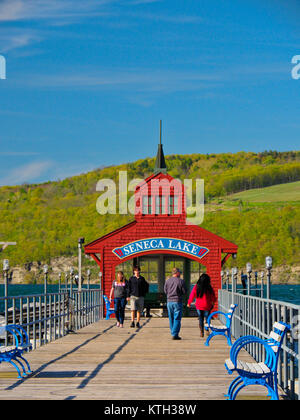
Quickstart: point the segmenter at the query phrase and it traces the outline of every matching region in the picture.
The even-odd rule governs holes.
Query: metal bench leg
[[[27,360],[21,356],[18,356],[20,359],[24,361],[26,365],[28,370],[26,370],[28,371],[24,373],[28,374],[31,374],[32,372],[29,364]]]
[[[228,389],[227,394],[224,395],[224,397],[226,397],[230,398],[231,394],[232,394],[233,390],[237,385],[243,381],[241,377],[239,376],[235,378],[231,383]]]
[[[234,399],[233,398],[234,393],[237,388],[237,387],[241,387],[239,386],[244,383],[243,378],[239,376],[237,379],[237,380],[233,385],[229,393],[228,398],[230,400]]]
[[[226,336],[228,344],[231,348],[232,345],[231,336],[230,332],[227,332],[227,336]]]
[[[205,343],[205,346],[209,346],[209,343],[211,339],[216,335],[212,332],[208,337]]]
[[[274,392],[276,396],[277,400],[279,400],[278,385],[277,373],[276,375],[275,373],[274,383],[272,379],[273,384],[272,384],[273,386],[272,387],[274,390]]]
[[[21,374],[21,372],[19,368],[16,363],[12,362],[14,361],[9,361],[8,363],[12,364],[16,369],[18,373],[18,379],[22,379],[23,378]]]
[[[237,390],[233,393],[233,392],[232,390],[232,395],[228,398],[231,400],[235,400],[238,394],[243,388],[247,386],[244,382],[241,386],[239,386]]]
[[[26,377],[27,375],[26,370],[22,362],[18,359],[19,357],[20,356],[16,356],[12,359],[21,366],[23,373],[23,375],[21,376]]]
[[[268,390],[269,391],[268,396],[272,397],[271,398],[271,400],[279,400],[278,391],[277,392],[267,383],[264,384],[264,385]]]

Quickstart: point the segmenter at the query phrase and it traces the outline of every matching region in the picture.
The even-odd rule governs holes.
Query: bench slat
[[[238,360],[237,361],[237,369],[242,370],[256,374],[262,375],[268,373],[270,373],[270,369],[263,363],[262,362],[258,363],[253,363],[245,362]],[[229,370],[233,370],[235,369],[234,365],[230,359],[228,359],[224,362]]]
[[[283,332],[285,329],[286,328],[285,325],[282,324],[278,322],[275,322],[273,326],[273,329],[275,329],[275,328]]]
[[[271,338],[278,342],[279,344],[281,340],[281,339],[280,335],[276,333],[273,331],[272,330],[270,334],[270,338]]]

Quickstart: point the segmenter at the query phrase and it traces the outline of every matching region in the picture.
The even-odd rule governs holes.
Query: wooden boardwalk
[[[114,320],[98,322],[79,331],[33,351],[26,356],[35,372],[25,380],[18,380],[11,366],[4,363],[0,366],[0,399],[55,399],[144,400],[179,400],[224,399],[224,395],[233,376],[228,375],[224,366],[224,360],[229,357],[229,348],[224,337],[216,337],[208,348],[204,346],[204,338],[200,339],[197,318],[186,318],[182,319],[181,341],[171,341],[167,318],[142,319],[140,330],[129,328],[129,320],[126,321],[124,330],[117,328]],[[250,387],[240,393],[243,398],[258,398],[267,394],[263,387]],[[244,361],[250,357],[243,355]]]

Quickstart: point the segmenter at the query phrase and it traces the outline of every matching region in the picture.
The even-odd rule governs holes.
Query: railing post
[[[5,295],[5,325],[9,324],[8,323],[8,271],[4,271],[5,284],[4,289],[5,287],[4,297]],[[6,330],[5,332],[5,346],[9,345],[8,344],[8,335]]]

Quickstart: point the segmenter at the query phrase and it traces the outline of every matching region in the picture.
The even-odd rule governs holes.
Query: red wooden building
[[[168,175],[161,142],[158,149],[154,174],[143,181],[135,190],[135,220],[122,227],[99,238],[85,246],[85,253],[93,257],[100,268],[102,275],[102,287],[104,294],[109,294],[117,270],[122,268],[127,261],[131,261],[132,265],[138,264],[142,266],[142,275],[148,280],[155,280],[158,284],[158,292],[162,292],[165,280],[170,276],[170,269],[171,265],[182,267],[183,277],[189,288],[192,274],[194,276],[193,281],[199,277],[195,271],[195,265],[199,267],[199,273],[205,271],[210,275],[213,287],[216,293],[221,287],[221,267],[228,258],[237,253],[237,245],[199,226],[187,222],[186,217],[184,187],[182,183]],[[151,265],[151,273],[147,273],[143,267],[147,263]]]

